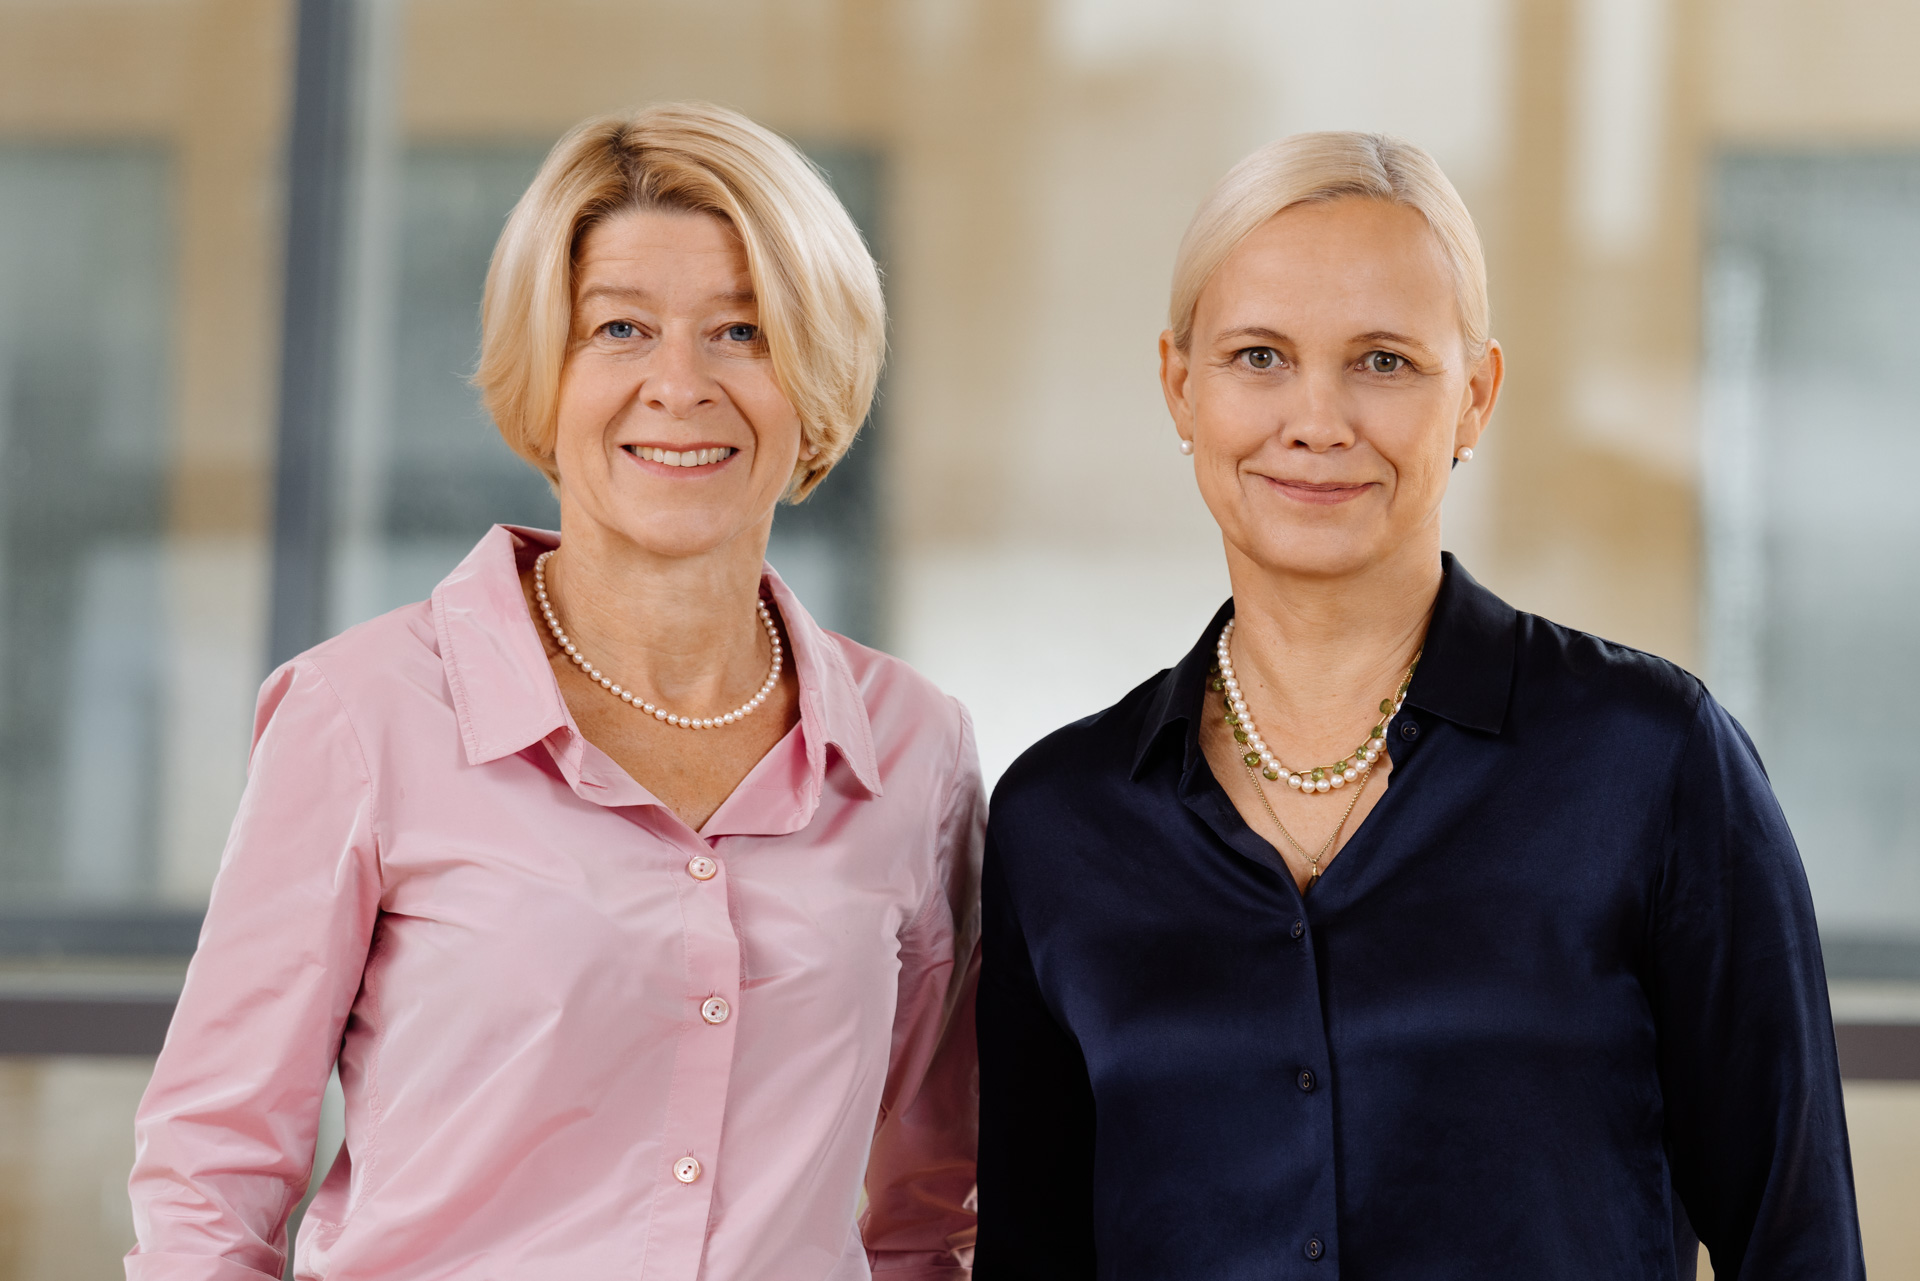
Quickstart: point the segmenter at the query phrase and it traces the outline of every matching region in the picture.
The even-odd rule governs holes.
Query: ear
[[[1470,377],[1464,393],[1453,446],[1455,456],[1462,447],[1475,447],[1488,425],[1504,381],[1504,352],[1497,341],[1490,341],[1487,351]]]
[[[1181,437],[1188,440],[1193,438],[1192,427],[1193,413],[1189,397],[1190,383],[1190,365],[1187,353],[1181,351],[1174,343],[1172,334],[1169,329],[1159,336],[1160,379],[1166,404]]]

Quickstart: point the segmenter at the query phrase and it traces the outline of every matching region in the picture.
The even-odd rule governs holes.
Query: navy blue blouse
[[[1661,1281],[1694,1275],[1689,1221],[1709,1247],[1718,1279],[1864,1277],[1835,1049],[1813,910],[1793,840],[1748,737],[1695,679],[1665,661],[1514,611],[1448,558],[1421,665],[1391,737],[1390,787],[1304,901],[1277,852],[1246,825],[1212,774],[1197,741],[1214,641],[1230,602],[1184,660],[1101,713],[1051,734],[1011,767],[994,794],[985,867],[977,1281],[1497,1278]]]

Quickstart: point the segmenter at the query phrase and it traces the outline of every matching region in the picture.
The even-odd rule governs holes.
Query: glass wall
[[[1718,164],[1706,314],[1711,392],[1706,438],[1710,678],[1757,740],[1802,848],[1836,976],[1920,979],[1920,747],[1900,731],[1920,713],[1920,689],[1909,678],[1920,621],[1920,510],[1911,489],[1920,468],[1920,406],[1911,393],[1920,362],[1910,338],[1920,327],[1920,151],[1851,154],[1745,153]]]
[[[376,414],[346,435],[339,525],[340,561],[333,615],[336,630],[424,597],[495,521],[555,528],[559,513],[546,484],[508,449],[486,418],[466,380],[478,357],[480,293],[491,251],[507,213],[536,171],[545,149],[529,145],[409,146],[401,156],[393,236],[397,261],[373,286],[390,295],[369,311],[392,330],[371,340],[385,358]]]
[[[0,4],[0,539],[0,926],[0,965],[53,956],[163,958],[173,970],[189,950],[243,779],[253,694],[260,677],[267,595],[266,478],[272,447],[273,328],[279,259],[279,150],[285,80],[282,4]]]
[[[244,779],[254,693],[264,671],[276,361],[289,6],[280,0],[89,0],[52,4],[0,0],[0,1078],[0,1279],[48,1281],[114,1276],[134,1234],[124,1181],[132,1158],[131,1120],[180,981]]]
[[[0,653],[0,894],[13,905],[122,904],[155,897],[163,880],[163,763],[171,638],[166,597],[169,366],[166,339],[172,271],[170,158],[153,147],[13,147],[0,151],[0,530],[0,593],[8,602]]]

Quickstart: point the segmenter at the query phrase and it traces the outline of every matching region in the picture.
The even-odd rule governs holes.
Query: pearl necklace
[[[1394,698],[1380,702],[1381,718],[1368,737],[1352,754],[1331,765],[1296,771],[1279,761],[1263,740],[1252,717],[1231,663],[1229,643],[1237,620],[1230,618],[1224,625],[1216,647],[1217,661],[1210,688],[1225,695],[1225,721],[1232,727],[1235,740],[1248,748],[1242,759],[1250,772],[1257,769],[1270,782],[1284,778],[1291,789],[1305,793],[1327,793],[1366,778],[1384,750],[1387,727],[1403,704],[1420,657],[1418,652],[1401,679]]]
[[[763,598],[756,601],[759,619],[766,630],[772,647],[771,671],[759,691],[740,707],[721,716],[706,718],[691,718],[674,714],[623,688],[604,675],[580,652],[561,627],[547,593],[544,574],[546,563],[554,553],[550,550],[541,554],[534,563],[535,596],[551,634],[563,653],[594,682],[623,701],[662,722],[686,729],[712,729],[734,724],[759,708],[778,684],[783,667],[783,647],[767,603]]]

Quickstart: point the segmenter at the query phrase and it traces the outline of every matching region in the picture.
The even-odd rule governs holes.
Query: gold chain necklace
[[[1320,865],[1334,847],[1371,780],[1374,765],[1386,752],[1385,737],[1389,723],[1402,707],[1421,654],[1417,652],[1400,680],[1394,698],[1380,703],[1381,719],[1365,742],[1352,755],[1335,764],[1300,772],[1291,771],[1270,752],[1258,731],[1232,667],[1229,646],[1235,620],[1229,619],[1218,638],[1216,663],[1210,667],[1210,689],[1223,695],[1224,720],[1231,728],[1236,742],[1248,749],[1240,758],[1253,790],[1276,829],[1307,864],[1309,876],[1301,891],[1303,898],[1321,879]],[[1284,774],[1290,789],[1316,795],[1354,784],[1349,803],[1337,824],[1317,852],[1309,852],[1282,823],[1266,795],[1262,780],[1279,781]]]
[[[1371,778],[1371,771],[1361,777],[1338,824],[1317,853],[1310,854],[1281,822],[1265,794],[1261,779],[1254,769],[1242,760],[1242,764],[1260,802],[1274,824],[1288,843],[1307,861],[1309,874],[1306,885],[1300,889],[1303,897],[1314,888],[1321,876],[1319,865],[1331,850],[1344,828]]]

